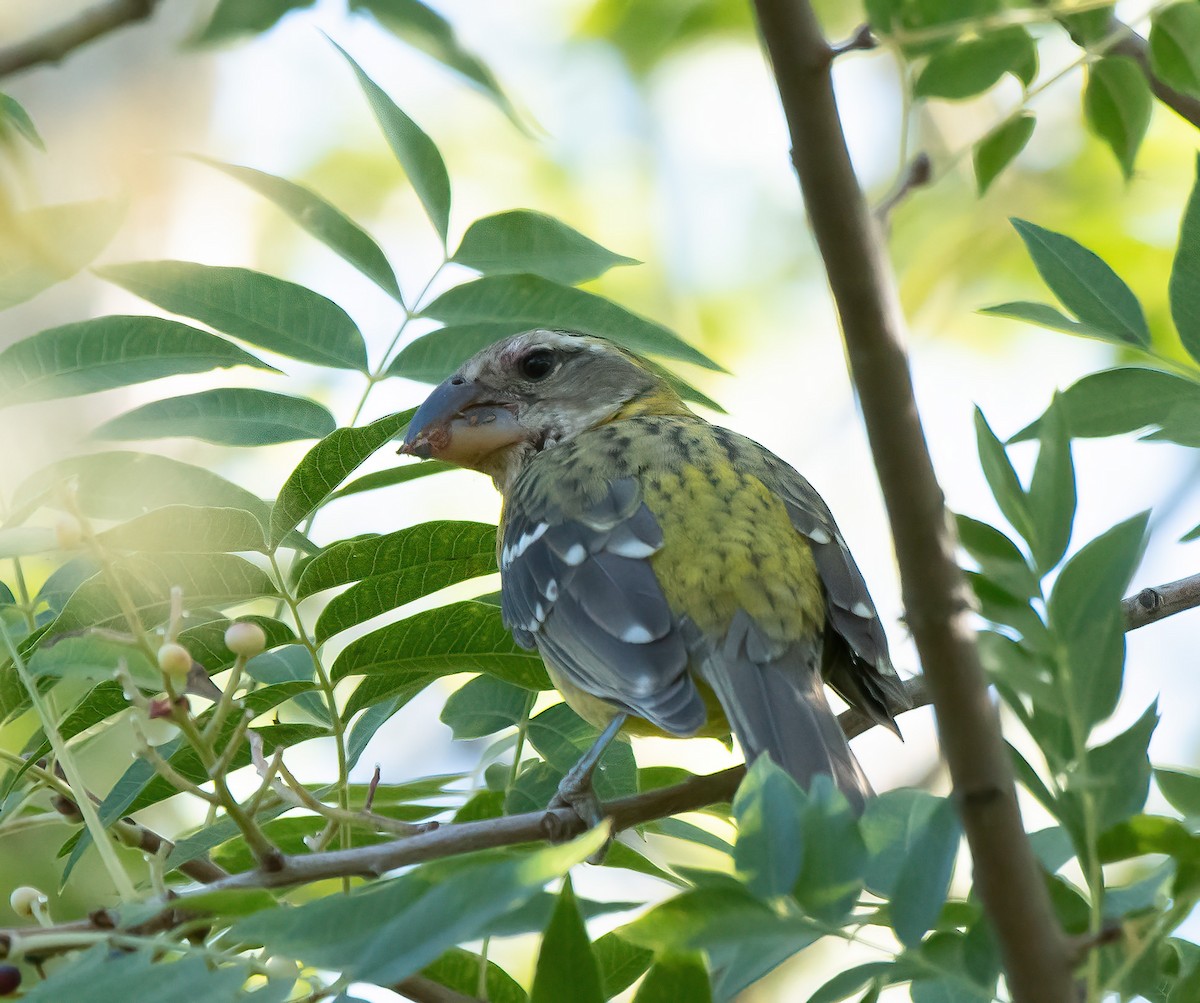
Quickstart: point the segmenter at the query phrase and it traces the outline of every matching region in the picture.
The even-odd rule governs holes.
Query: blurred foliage
[[[203,157],[201,161],[280,210],[263,229],[256,268],[166,260],[106,264],[96,274],[183,320],[111,315],[25,332],[0,352],[0,407],[13,409],[199,373],[203,390],[151,399],[94,429],[95,439],[195,438],[229,457],[290,440],[314,444],[266,499],[202,465],[125,448],[57,459],[5,498],[0,591],[0,840],[31,882],[63,885],[53,918],[74,919],[117,890],[117,927],[51,944],[54,961],[8,946],[33,999],[177,998],[295,1000],[340,993],[354,980],[390,986],[418,973],[456,991],[500,1001],[731,999],[794,954],[872,934],[879,958],[835,974],[809,1003],[904,992],[921,1001],[998,998],[1000,959],[966,875],[953,876],[961,839],[951,800],[911,788],[884,793],[857,819],[828,783],[803,791],[765,759],[754,764],[731,805],[710,809],[737,832],[732,843],[692,821],[652,823],[655,843],[616,842],[604,865],[661,880],[673,895],[655,904],[595,901],[575,892],[569,873],[604,841],[600,830],[561,846],[464,854],[345,891],[322,883],[296,892],[198,887],[193,865],[210,860],[234,871],[268,870],[271,844],[288,853],[378,845],[416,822],[481,820],[541,807],[595,731],[562,704],[534,707],[550,684],[539,659],[512,643],[493,601],[494,530],[446,518],[409,527],[341,525],[325,508],[337,499],[443,478],[432,462],[358,473],[403,430],[411,412],[361,420],[393,378],[436,383],[476,349],[521,328],[548,323],[601,335],[697,374],[720,367],[654,315],[678,307],[665,266],[644,269],[543,210],[561,203],[603,216],[602,175],[528,151],[518,169],[545,181],[546,205],[489,212],[456,229],[452,208],[462,189],[441,150],[472,142],[441,121],[427,130],[343,50],[388,149],[328,148],[294,179]],[[906,307],[922,322],[1008,298],[984,312],[1109,344],[1116,364],[1072,384],[1013,438],[1038,440],[1038,457],[1026,484],[981,412],[976,423],[981,468],[1009,530],[963,515],[958,525],[984,625],[979,636],[990,676],[1015,722],[1014,765],[1023,786],[1054,822],[1033,838],[1060,921],[1071,934],[1116,934],[1088,954],[1080,974],[1089,1002],[1106,994],[1187,1003],[1200,980],[1200,949],[1176,933],[1200,897],[1200,776],[1149,764],[1157,706],[1114,737],[1110,721],[1124,688],[1125,640],[1119,604],[1147,542],[1144,513],[1080,546],[1072,539],[1079,499],[1071,440],[1129,434],[1200,448],[1200,194],[1186,206],[1178,242],[1143,238],[1138,221],[1178,208],[1172,186],[1136,185],[1141,164],[1183,179],[1179,143],[1147,133],[1153,105],[1143,69],[1110,49],[1126,35],[1106,6],[970,0],[868,0],[864,8],[882,52],[857,56],[899,66],[904,94],[899,163],[917,135],[932,152],[935,183],[896,210],[893,239]],[[576,10],[567,48],[606,47],[647,92],[678,62],[713,45],[754,45],[750,6],[733,0],[599,0]],[[123,207],[110,200],[27,206],[6,186],[0,222],[0,308],[23,303],[92,263],[118,228]],[[349,779],[371,736],[434,683],[469,672],[440,712],[458,740],[483,740],[477,771],[367,787]],[[441,13],[415,0],[350,0],[349,12],[414,46],[486,97],[526,145],[537,127]],[[714,342],[742,337],[749,300],[786,282],[811,249],[795,246],[792,217],[757,221],[774,256],[727,287],[690,290],[684,313]],[[386,316],[361,326],[336,299],[278,275],[307,252],[301,229],[385,294]],[[1024,159],[1048,127],[1032,99],[1072,67],[1084,71],[1080,116],[1109,160],[1056,150],[1052,164]],[[1154,7],[1147,60],[1165,84],[1198,97],[1199,4]],[[339,767],[331,784],[293,778],[236,793],[225,777],[250,768],[316,739],[333,740]],[[307,2],[219,2],[189,41],[199,47],[266,32],[285,16],[306,17]],[[387,205],[398,164],[431,231],[405,237],[404,263],[362,223]],[[685,779],[688,771],[645,767],[622,745],[602,761],[600,792],[614,798]],[[180,793],[207,817],[173,826],[166,849],[144,862],[124,848],[142,838],[132,824]],[[295,379],[296,363],[353,374],[363,389],[351,408],[329,408]],[[80,762],[132,737],[138,758],[89,799],[81,796]],[[23,106],[0,94],[0,137],[13,164],[44,142]],[[532,932],[541,940],[528,991],[488,954],[491,942]],[[139,932],[170,888],[198,922]],[[818,4],[831,37],[849,36],[859,13],[845,4]],[[948,108],[968,99],[982,115],[965,141]],[[638,917],[595,939],[589,921],[636,908]],[[1152,775],[1175,815],[1145,814]],[[332,543],[312,541],[316,519],[338,526]],[[432,596],[434,607],[396,619],[400,606]],[[1049,290],[1036,301],[1010,299],[1019,285]],[[393,620],[364,634],[348,631],[385,614]],[[284,394],[257,385],[292,376]],[[714,403],[674,374],[692,400]],[[955,170],[970,160],[973,185]]]

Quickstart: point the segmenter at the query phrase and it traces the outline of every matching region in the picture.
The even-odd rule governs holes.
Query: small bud
[[[156,697],[150,700],[148,707],[148,717],[152,720],[172,718],[176,708],[186,713],[189,707],[186,697],[179,697],[173,703],[168,697]]]
[[[165,643],[158,649],[157,658],[159,666],[163,673],[169,676],[180,678],[186,677],[192,665],[192,658],[187,649],[177,643]]]
[[[82,821],[82,814],[77,804],[72,798],[59,794],[55,794],[51,800],[52,807],[66,820],[76,822]]]
[[[71,550],[78,549],[83,541],[83,532],[81,524],[77,518],[69,514],[62,514],[57,518],[54,528],[57,545],[61,550]]]
[[[12,891],[9,899],[11,908],[19,917],[28,918],[33,916],[37,906],[46,904],[46,896],[37,888],[30,886],[19,886]]]
[[[240,621],[231,624],[224,634],[224,640],[226,645],[234,654],[242,657],[249,658],[259,654],[265,649],[267,640],[265,633],[259,625],[250,621]]]
[[[22,977],[20,970],[16,967],[11,965],[0,965],[0,996],[8,996],[17,992],[21,985]]]
[[[267,978],[272,981],[287,979],[294,982],[298,976],[297,964],[295,960],[279,956],[271,956],[265,960],[264,967],[266,971]]]

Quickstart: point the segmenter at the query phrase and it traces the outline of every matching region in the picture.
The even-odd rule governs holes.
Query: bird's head
[[[485,348],[462,365],[456,373],[434,389],[414,415],[400,451],[420,457],[439,459],[492,475],[501,491],[535,454],[601,424],[635,414],[687,414],[686,406],[669,384],[644,361],[604,339],[570,332],[537,329],[512,336]]]

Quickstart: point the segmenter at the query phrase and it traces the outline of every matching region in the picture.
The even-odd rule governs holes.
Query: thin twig
[[[880,225],[886,227],[889,221],[890,216],[897,206],[913,191],[929,184],[933,178],[932,163],[929,155],[921,151],[908,164],[892,190],[880,203],[876,208],[875,213]]]
[[[831,53],[809,0],[754,0],[761,34],[771,59],[792,142],[793,161],[839,315],[851,369],[889,517],[900,572],[905,609],[937,713],[940,740],[971,852],[977,889],[999,944],[1008,983],[1016,1003],[1063,1003],[1072,993],[1072,974],[1066,942],[1022,822],[1012,770],[975,641],[968,587],[955,558],[957,546],[917,412],[906,350],[906,327],[893,274],[878,228],[868,208],[848,154],[830,73]]]
[[[874,35],[869,24],[864,23],[858,27],[850,37],[841,42],[831,44],[830,49],[834,58],[853,51],[863,51],[875,49],[879,44],[878,40]]]
[[[76,49],[116,29],[149,18],[160,0],[108,0],[108,2],[81,12],[78,16],[29,39],[0,50],[0,78],[46,63],[57,63]]]

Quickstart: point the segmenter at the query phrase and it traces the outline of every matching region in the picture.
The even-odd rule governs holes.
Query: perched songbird
[[[826,700],[824,682],[870,718],[898,732],[893,717],[908,704],[889,658],[886,637],[865,584],[826,505],[804,477],[761,445],[694,415],[656,368],[607,340],[562,331],[534,330],[507,338],[479,352],[430,394],[411,421],[402,452],[437,458],[489,474],[504,497],[499,544],[502,616],[519,644],[539,650],[555,685],[572,708],[594,725],[635,734],[737,736],[748,762],[766,752],[806,788],[817,773],[829,773],[857,809],[872,792]]]

